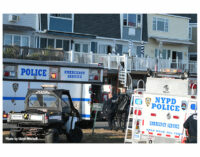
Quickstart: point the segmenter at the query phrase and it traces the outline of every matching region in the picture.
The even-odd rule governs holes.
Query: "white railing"
[[[64,53],[64,60],[68,62],[79,63],[90,64],[99,63],[103,63],[104,68],[111,69],[118,69],[120,64],[124,64],[126,62],[128,63],[126,65],[127,71],[147,71],[147,69],[151,69],[153,71],[158,70],[156,71],[160,72],[166,69],[175,69],[180,72],[188,71],[191,73],[197,73],[197,62],[193,61],[188,62],[188,60],[180,60],[162,59],[148,58],[130,57],[125,54],[126,55],[121,56],[113,54],[98,54],[90,52],[90,53],[77,52],[71,51],[69,51]]]

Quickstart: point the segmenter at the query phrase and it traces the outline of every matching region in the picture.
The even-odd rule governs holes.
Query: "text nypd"
[[[176,105],[176,99],[174,98],[156,97],[155,96],[155,101],[156,102],[152,103],[152,109],[162,110],[173,111],[180,111],[180,106]]]

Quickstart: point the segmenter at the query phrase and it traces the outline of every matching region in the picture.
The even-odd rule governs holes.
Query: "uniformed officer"
[[[188,143],[197,143],[197,113],[195,113],[190,116],[189,117],[185,122],[183,126],[184,126],[184,128],[188,130],[189,137],[188,138]]]
[[[116,106],[117,100],[117,96],[114,95],[113,97],[111,92],[110,94],[109,92],[108,96],[108,100],[105,102],[104,109],[103,109],[107,117],[109,128],[111,130],[115,128],[116,128],[115,123],[115,118],[114,120],[117,104]]]

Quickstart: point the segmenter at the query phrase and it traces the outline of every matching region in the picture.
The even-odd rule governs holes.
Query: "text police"
[[[155,97],[155,103],[152,103],[152,109],[164,110],[173,111],[180,111],[180,106],[176,105],[176,99],[172,98],[159,97]]]
[[[46,74],[47,70],[45,69],[32,69],[28,68],[24,69],[26,68],[21,68],[21,76],[25,75],[30,76],[44,76],[48,75]]]

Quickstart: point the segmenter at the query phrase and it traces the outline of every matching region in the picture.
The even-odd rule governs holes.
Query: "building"
[[[3,14],[3,35],[4,57],[15,58],[49,60],[65,60],[66,62],[83,63],[91,64],[92,63],[102,63],[104,66],[104,83],[113,85],[115,92],[117,87],[123,87],[127,85],[128,79],[133,79],[133,86],[136,86],[137,81],[140,79],[146,80],[147,69],[155,70],[156,58],[159,64],[157,71],[168,68],[175,68],[183,71],[189,69],[188,58],[188,47],[194,44],[189,39],[189,18],[176,15],[162,14]],[[118,77],[120,72],[124,77]]]
[[[189,36],[188,38],[189,30],[189,18],[185,17],[163,14],[148,14],[148,44],[145,45],[145,57],[153,57],[161,59],[182,60],[188,60],[188,47],[193,44],[193,43],[189,41]]]

